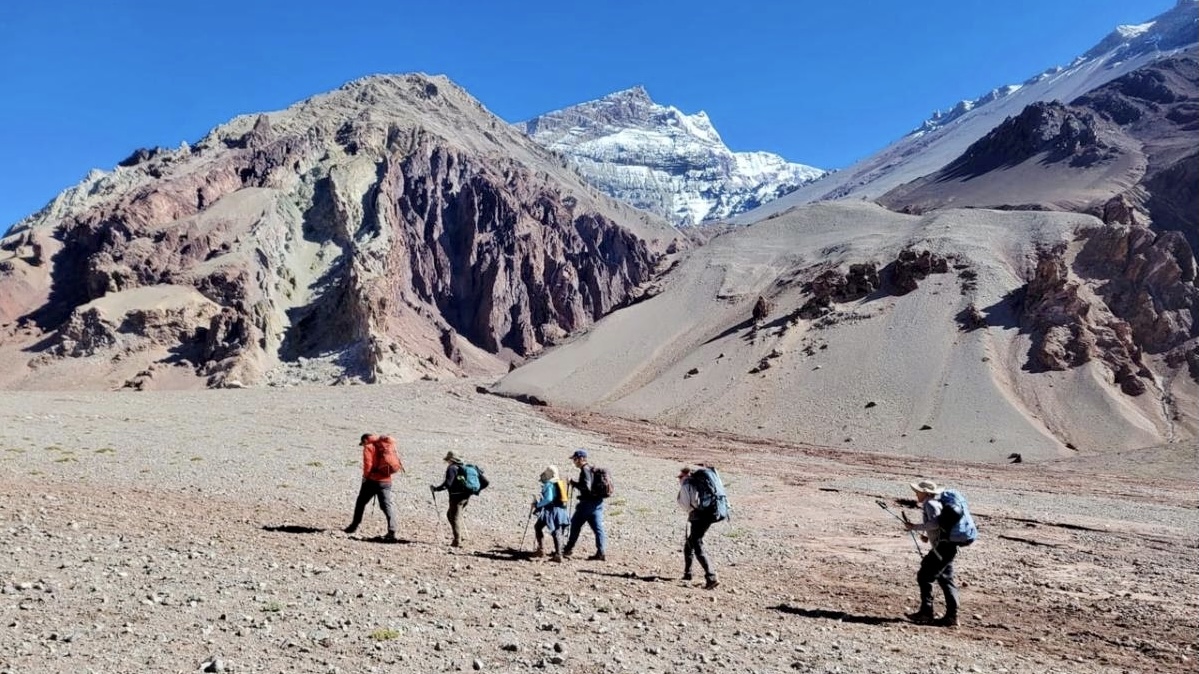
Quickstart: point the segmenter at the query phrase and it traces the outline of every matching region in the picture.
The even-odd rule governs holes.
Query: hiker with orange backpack
[[[590,525],[595,535],[597,551],[587,559],[597,561],[606,561],[606,536],[603,513],[603,501],[611,495],[611,485],[605,469],[595,468],[588,463],[588,452],[583,449],[577,449],[570,457],[571,461],[580,471],[578,479],[568,482],[578,495],[579,499],[570,522],[570,533],[568,541],[562,554],[566,558],[570,558],[584,524]]]
[[[554,551],[550,558],[550,562],[561,562],[562,530],[569,527],[570,522],[566,506],[567,502],[566,485],[560,478],[558,468],[550,464],[540,475],[541,490],[540,499],[534,499],[531,505],[531,512],[537,514],[537,522],[534,528],[537,547],[532,556],[537,557],[544,557],[544,531],[548,529],[554,545]]]
[[[363,477],[355,505],[352,522],[343,530],[348,534],[353,534],[361,523],[366,505],[376,497],[387,521],[387,533],[382,540],[389,542],[396,542],[396,519],[395,506],[392,493],[392,474],[405,471],[399,459],[394,439],[388,436],[381,437],[371,434],[363,434],[360,439],[363,461]]]

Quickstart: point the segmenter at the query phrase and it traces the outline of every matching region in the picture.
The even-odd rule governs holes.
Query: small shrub
[[[264,612],[273,613],[277,613],[281,611],[283,607],[280,603],[275,601],[271,601],[263,605],[260,609]]]
[[[388,628],[380,628],[371,633],[370,637],[376,641],[387,641],[396,639],[401,635],[398,631]]]
[[[310,467],[317,468],[323,467],[324,464],[320,461],[312,461],[305,464]]]
[[[109,447],[106,447],[95,450],[95,454],[110,454],[115,453],[116,449]]]

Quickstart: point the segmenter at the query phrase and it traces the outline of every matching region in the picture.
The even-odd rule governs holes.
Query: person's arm
[[[681,509],[689,513],[693,508],[694,492],[689,483],[683,482],[680,487],[676,500]]]
[[[540,510],[552,504],[555,500],[555,488],[553,482],[542,483],[542,491],[540,500],[535,500],[532,507],[536,510]]]
[[[926,533],[939,530],[940,526],[938,519],[942,509],[939,501],[930,497],[924,502],[922,511],[923,517],[923,521],[919,524],[912,524],[909,530],[912,530]]]
[[[442,484],[432,487],[433,491],[440,491],[447,490],[452,485],[458,474],[458,465],[452,463],[447,468],[444,480]]]
[[[363,470],[363,478],[366,479],[370,474],[374,466],[375,454],[375,448],[373,443],[369,442],[362,446]]]

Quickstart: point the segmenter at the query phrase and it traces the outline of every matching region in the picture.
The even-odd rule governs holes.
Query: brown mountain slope
[[[517,133],[446,78],[414,75],[365,78],[275,113],[237,118],[190,147],[136,152],[110,174],[95,173],[15,228],[0,244],[0,387],[168,387],[270,382],[403,379],[501,370],[513,357],[525,357],[631,299],[677,234],[671,227],[599,195],[552,155]]]
[[[1091,212],[1110,222],[1151,225],[1160,231],[1182,231],[1193,249],[1199,250],[1199,185],[1196,168],[1199,160],[1199,60],[1193,50],[1182,55],[1163,59],[1116,79],[1064,105],[1057,102],[1037,103],[1003,122],[943,169],[886,193],[878,202],[892,209],[916,212],[948,207],[1026,208]]]
[[[1195,437],[1199,426],[1199,371],[1194,258],[1177,232],[1156,236],[1144,228],[1104,224],[1090,215],[1071,213],[948,210],[917,216],[895,213],[872,204],[838,202],[805,206],[718,237],[689,254],[664,281],[661,294],[605,318],[583,334],[505,376],[495,388],[502,394],[536,396],[554,405],[681,426],[780,440],[976,460],[1003,461],[1014,451],[1032,459],[1145,446]]]

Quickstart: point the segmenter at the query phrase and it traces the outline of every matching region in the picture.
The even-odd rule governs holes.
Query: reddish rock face
[[[1095,359],[1108,363],[1123,391],[1131,396],[1144,393],[1152,375],[1144,360],[1147,355],[1162,355],[1175,367],[1195,352],[1199,322],[1199,290],[1195,285],[1195,261],[1185,240],[1179,232],[1156,234],[1148,229],[1108,225],[1084,231],[1085,241],[1074,262],[1075,277],[1070,275],[1063,247],[1041,253],[1034,277],[1027,283],[1021,318],[1022,327],[1034,336],[1028,364],[1033,369],[1064,370]],[[1083,279],[1094,286],[1098,297],[1084,297]]]
[[[412,76],[369,78],[278,113],[238,119],[213,131],[193,148],[136,152],[115,171],[67,192],[0,243],[0,265],[0,296],[20,279],[29,286],[27,267],[48,265],[42,287],[33,287],[8,319],[36,324],[46,344],[40,365],[54,358],[137,351],[128,345],[150,343],[182,353],[208,385],[285,383],[270,373],[314,359],[330,363],[337,376],[371,381],[501,371],[508,359],[528,356],[629,301],[652,275],[661,250],[684,243],[668,225],[596,195],[556,159],[495,118],[447,80]],[[167,284],[197,290],[215,309],[172,314],[182,324],[167,332],[127,316],[145,309],[110,300],[104,309],[80,307],[136,289]],[[29,246],[48,232],[57,245],[52,257]]]

